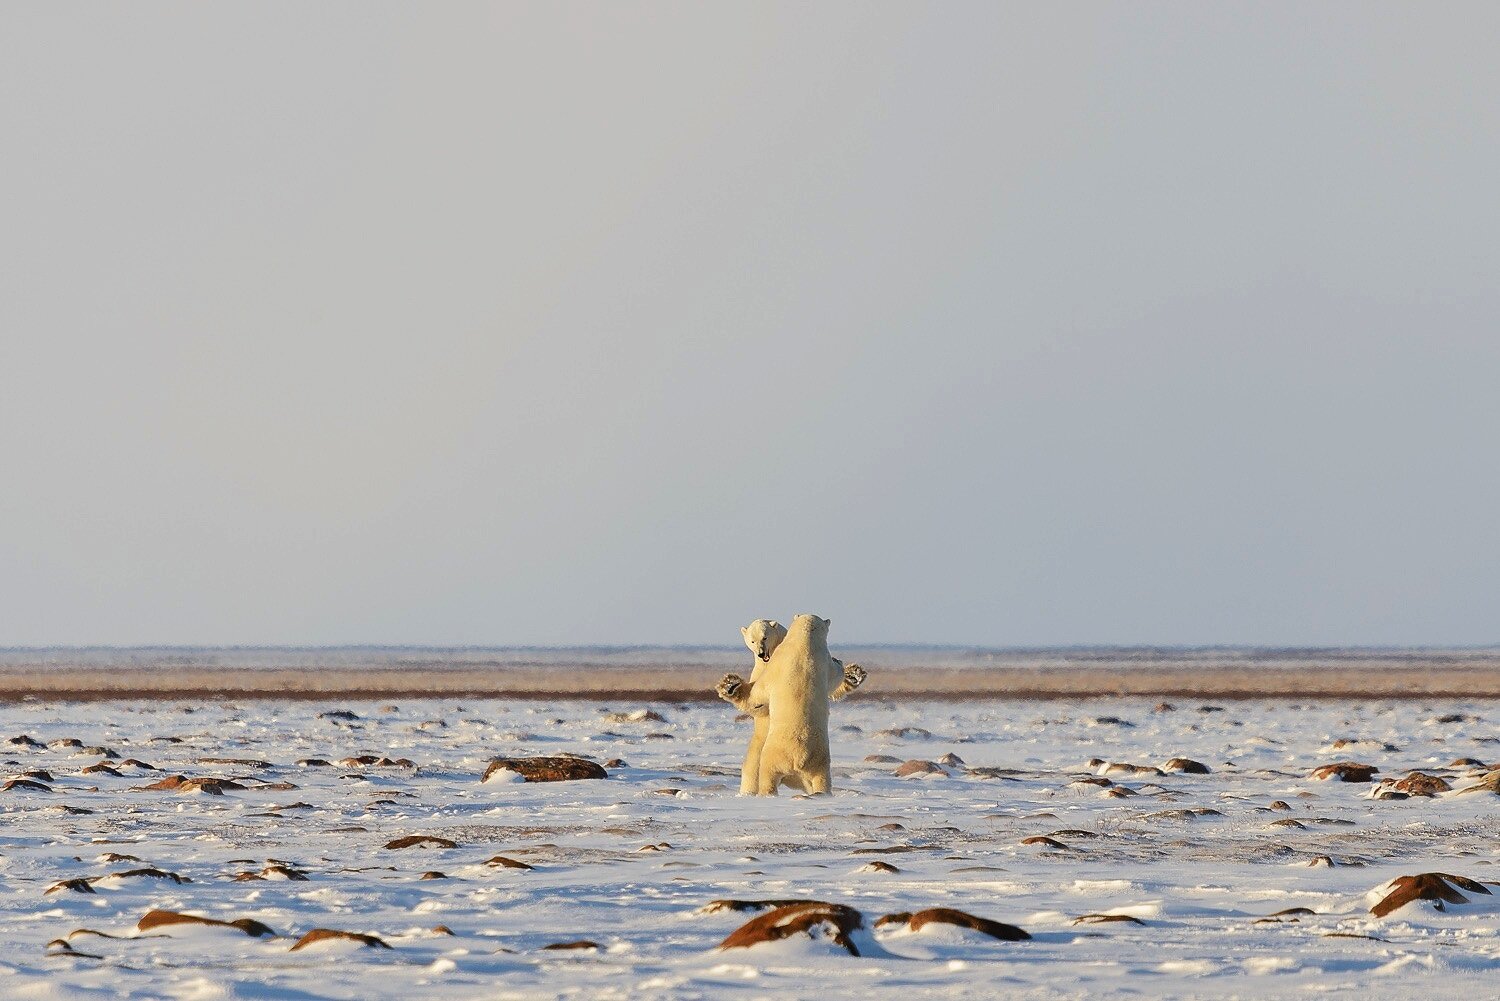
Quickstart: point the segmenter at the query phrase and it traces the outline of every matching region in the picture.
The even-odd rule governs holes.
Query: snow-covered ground
[[[1168,712],[1147,701],[899,703],[862,693],[832,709],[837,794],[831,798],[737,798],[737,771],[749,729],[727,706],[425,700],[380,703],[13,703],[0,707],[0,742],[4,776],[30,778],[0,793],[0,998],[987,997],[1492,997],[1500,975],[1500,901],[1413,905],[1375,919],[1376,890],[1395,877],[1435,871],[1500,881],[1500,797],[1488,792],[1395,800],[1370,798],[1373,783],[1312,780],[1312,768],[1340,760],[1376,765],[1391,778],[1418,768],[1463,789],[1485,773],[1455,759],[1500,759],[1494,702],[1230,702],[1219,712],[1182,699]],[[948,929],[910,933],[881,929],[862,958],[806,941],[720,951],[717,944],[755,913],[705,907],[717,899],[813,898],[857,907],[869,925],[886,913],[946,906],[1026,928],[1032,940],[1008,943]],[[566,753],[621,760],[604,780],[537,783],[480,780],[491,757]],[[263,922],[277,937],[255,938],[235,928],[135,930],[151,909]],[[247,788],[216,794],[140,788],[171,775],[228,778]],[[314,927],[379,936],[389,950],[340,940],[289,951]],[[1196,759],[1211,773],[1154,775],[1089,762],[1161,766],[1174,756]],[[920,777],[895,777],[900,762],[962,758]],[[383,847],[414,834],[449,839],[457,847]],[[415,764],[339,764],[361,754]],[[599,948],[545,949],[586,939]],[[499,855],[533,868],[486,864]],[[1314,912],[1261,919],[1292,907]]]

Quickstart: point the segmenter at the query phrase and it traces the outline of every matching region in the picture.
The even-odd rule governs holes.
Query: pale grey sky
[[[1500,109],[1500,4],[765,3],[729,4],[8,4],[0,9],[0,644],[734,642],[744,621],[810,610],[832,617],[834,642],[1468,644],[1500,642]]]

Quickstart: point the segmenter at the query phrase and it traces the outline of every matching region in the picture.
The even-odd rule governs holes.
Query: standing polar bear
[[[742,766],[740,795],[754,795],[758,792],[760,758],[770,724],[770,716],[765,689],[758,689],[757,684],[763,676],[766,665],[789,631],[776,620],[758,619],[741,629],[743,641],[756,657],[756,663],[748,683],[737,674],[726,674],[715,689],[719,696],[753,718],[753,733]],[[830,658],[828,683],[831,688],[828,698],[834,702],[842,699],[866,681],[866,672],[857,664],[844,665],[835,658]],[[800,782],[794,775],[786,780],[788,787],[801,788]]]
[[[814,794],[832,791],[828,730],[828,700],[842,696],[864,681],[864,672],[854,664],[847,670],[830,655],[826,641],[830,621],[811,614],[796,615],[789,630],[760,620],[743,631],[747,643],[765,663],[756,667],[748,686],[736,675],[726,675],[717,688],[721,697],[752,714],[758,705],[765,705],[765,730],[762,736],[762,717],[756,716],[756,732],[742,774],[741,792],[773,796],[782,782]]]

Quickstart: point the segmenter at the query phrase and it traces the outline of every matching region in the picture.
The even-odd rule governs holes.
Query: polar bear
[[[716,688],[718,695],[741,711],[751,715],[754,729],[742,766],[740,795],[753,795],[758,791],[760,757],[770,723],[767,701],[764,693],[757,695],[756,684],[775,651],[787,635],[787,629],[775,620],[758,619],[741,629],[743,641],[756,657],[756,663],[748,683],[737,674],[726,674]],[[828,683],[831,688],[829,700],[838,701],[860,686],[866,679],[866,672],[857,664],[844,665],[836,659],[830,658]],[[790,787],[800,787],[800,781],[793,775],[784,782]]]
[[[831,768],[828,733],[828,704],[832,691],[832,678],[836,670],[826,642],[830,620],[806,613],[795,616],[785,638],[777,647],[757,681],[766,701],[769,723],[760,756],[756,795],[775,795],[781,782],[794,778],[808,794],[831,793]]]

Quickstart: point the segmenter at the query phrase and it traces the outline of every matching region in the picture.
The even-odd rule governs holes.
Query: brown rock
[[[933,774],[947,776],[948,774],[943,768],[934,762],[920,759],[913,759],[905,762],[895,770],[894,775],[898,777]]]
[[[1134,916],[1121,914],[1100,914],[1096,913],[1080,916],[1072,921],[1072,925],[1106,923],[1127,923],[1144,926],[1144,922]]]
[[[44,744],[27,735],[19,735],[7,739],[6,743],[10,745],[15,746],[34,748],[43,748]]]
[[[497,868],[505,868],[525,870],[534,870],[534,867],[526,863],[501,855],[495,855],[484,863],[489,866]]]
[[[137,877],[170,880],[177,885],[193,882],[190,878],[181,876],[175,873],[152,867],[144,867],[112,873],[102,878],[132,878]]]
[[[914,913],[886,915],[877,921],[877,928],[904,922],[909,929],[914,932],[929,924],[946,924],[971,929],[1004,941],[1017,941],[1028,940],[1032,937],[1021,928],[973,915],[959,910],[947,908],[931,908]]]
[[[1417,771],[1397,780],[1386,780],[1393,789],[1411,796],[1434,797],[1437,793],[1451,791],[1451,786],[1444,779]]]
[[[1319,780],[1335,779],[1340,781],[1358,783],[1371,781],[1373,775],[1379,772],[1379,767],[1353,762],[1338,762],[1317,767],[1310,774],[1311,778]]]
[[[569,942],[552,943],[541,947],[543,951],[591,950],[597,951],[601,947],[596,943],[589,940],[577,940]]]
[[[748,912],[791,907],[808,904],[817,904],[815,900],[796,898],[753,900],[729,899],[714,900],[698,909],[696,913],[706,915],[725,911]]]
[[[901,871],[898,867],[880,860],[874,860],[859,868],[858,872],[885,873],[898,873]]]
[[[607,771],[597,763],[580,758],[561,756],[542,756],[525,758],[498,758],[491,760],[483,776],[487,780],[495,771],[506,770],[518,773],[528,782],[549,782],[607,778]]]
[[[1165,763],[1161,768],[1167,772],[1178,772],[1192,774],[1210,774],[1210,769],[1202,763],[1192,759],[1180,757],[1174,757]]]
[[[948,752],[938,759],[939,764],[950,767],[962,767],[966,764],[963,759],[953,752]]]
[[[432,934],[439,935],[454,936],[455,933],[447,926],[442,924],[440,924],[430,929]]]
[[[1451,769],[1470,767],[1479,768],[1486,768],[1485,763],[1477,759],[1470,757],[1462,757],[1454,760],[1447,767]]]
[[[876,731],[872,736],[902,739],[930,739],[932,735],[931,731],[918,727],[907,726],[896,728],[889,728]]]
[[[101,761],[93,765],[87,766],[81,769],[81,774],[105,774],[116,777],[120,777],[122,773],[105,762]]]
[[[413,835],[395,839],[385,844],[384,848],[388,850],[395,850],[413,847],[433,847],[446,849],[459,847],[458,843],[449,839],[437,836]]]
[[[51,793],[53,789],[45,783],[25,778],[12,778],[0,786],[0,791],[26,790]]]
[[[1459,793],[1487,792],[1500,794],[1500,768],[1489,772],[1475,785],[1469,786],[1459,790]]]
[[[618,758],[614,758],[606,761],[603,767],[607,769],[615,769],[628,767],[627,763],[622,759]]]
[[[891,755],[879,754],[871,754],[863,757],[863,762],[875,764],[889,764],[900,763],[902,759]]]
[[[82,878],[73,878],[55,882],[44,891],[44,895],[66,890],[81,893],[92,894],[97,892],[87,880]]]
[[[855,957],[860,954],[851,934],[865,926],[860,912],[844,905],[817,901],[806,901],[776,908],[747,922],[720,943],[719,949],[747,948],[759,944],[804,935],[813,938],[826,937]]]
[[[327,941],[351,941],[367,947],[392,948],[385,942],[376,936],[327,928],[316,928],[301,936],[287,951],[296,951],[318,942]]]
[[[1419,875],[1398,877],[1390,883],[1385,896],[1370,909],[1374,917],[1383,917],[1416,900],[1431,900],[1438,910],[1446,910],[1445,904],[1464,904],[1470,901],[1463,891],[1473,894],[1491,895],[1491,891],[1478,881],[1466,877],[1443,873],[1424,873]]]
[[[153,783],[135,789],[145,791],[175,791],[184,793],[198,791],[212,795],[222,795],[227,791],[237,791],[244,790],[245,786],[232,780],[206,777],[188,778],[182,775],[172,775]]]
[[[305,758],[297,761],[297,765],[305,767],[331,767],[331,762],[325,759],[317,758]]]
[[[1050,837],[1042,836],[1033,836],[1023,839],[1020,843],[1023,845],[1037,845],[1048,848],[1058,850],[1071,850],[1071,847]]]
[[[146,931],[178,925],[188,925],[233,928],[253,937],[266,937],[275,935],[274,931],[262,923],[253,919],[244,918],[231,921],[224,921],[193,915],[161,910],[152,910],[142,917],[137,924],[137,931]]]
[[[419,878],[421,880],[432,880],[445,879],[449,878],[446,874],[439,871],[428,871],[421,874]]]
[[[16,777],[28,778],[47,783],[55,782],[53,775],[45,769],[36,768],[23,771],[18,773]]]
[[[129,758],[121,761],[121,767],[132,767],[144,770],[158,770],[155,766],[135,758]]]

